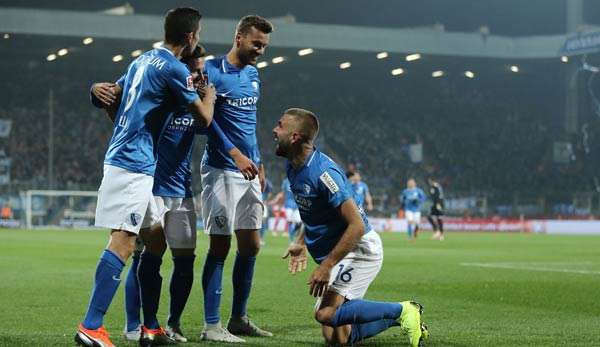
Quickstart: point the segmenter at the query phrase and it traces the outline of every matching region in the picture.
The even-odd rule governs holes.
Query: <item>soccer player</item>
[[[444,240],[444,235],[443,222],[442,217],[444,213],[444,197],[443,190],[440,184],[431,177],[428,178],[429,188],[429,193],[432,204],[431,208],[430,213],[427,218],[432,226],[434,233],[432,239]]]
[[[126,337],[131,340],[141,340],[141,346],[187,341],[180,328],[180,318],[190,293],[193,280],[193,266],[196,241],[196,217],[191,184],[191,157],[193,150],[195,133],[206,133],[212,131],[222,138],[222,151],[228,151],[238,165],[238,156],[242,156],[244,160],[249,161],[221,132],[217,122],[213,121],[208,129],[196,126],[193,118],[183,106],[173,110],[173,115],[159,142],[157,167],[154,178],[153,195],[159,210],[160,224],[140,231],[145,245],[138,271],[144,314],[144,323],[141,333],[133,323],[139,321],[139,306],[128,305],[129,302],[135,303],[135,299],[140,293],[133,290],[126,290],[127,324]],[[167,329],[163,330],[158,323],[157,312],[159,304],[162,279],[160,275],[160,266],[168,243],[173,256],[174,266],[170,286],[171,302]],[[201,75],[206,52],[201,46],[197,46],[190,56],[182,59],[189,68],[196,83],[202,83]],[[94,84],[91,92],[99,94],[104,84]],[[128,276],[128,282],[134,282],[136,278],[134,271],[132,276]],[[119,85],[115,87],[118,93]]]
[[[355,171],[351,171],[346,174],[351,183],[352,188],[355,194],[355,199],[358,206],[364,208],[366,207],[366,211],[373,211],[373,204],[371,195],[367,184],[361,180],[361,177],[359,173]]]
[[[157,159],[157,143],[168,121],[164,111],[178,105],[187,106],[197,123],[204,125],[211,124],[214,107],[215,91],[213,87],[206,88],[205,98],[201,99],[192,84],[192,77],[185,65],[178,59],[197,45],[199,40],[201,14],[194,8],[177,8],[169,11],[165,18],[165,46],[142,54],[129,65],[127,72],[119,81],[126,99],[117,109],[114,130],[104,161],[104,175],[99,190],[95,222],[96,226],[110,228],[111,232],[107,248],[103,252],[96,269],[95,280],[88,308],[84,320],[80,323],[75,338],[76,343],[85,346],[114,346],[103,326],[103,318],[118,288],[123,267],[133,251],[136,237],[145,220],[152,220],[156,214],[156,207],[152,195],[153,178]]]
[[[203,270],[202,283],[204,299],[205,325],[202,334],[203,340],[230,342],[244,342],[238,335],[261,336],[273,336],[270,332],[260,329],[248,319],[247,304],[251,289],[255,263],[260,247],[260,237],[258,231],[262,223],[263,206],[261,192],[265,180],[264,169],[260,164],[259,178],[249,181],[243,172],[239,171],[230,157],[215,145],[215,140],[209,135],[201,166],[202,182],[202,214],[206,232],[210,235],[210,243]],[[255,15],[242,17],[237,25],[232,48],[226,55],[206,61],[207,80],[217,88],[217,101],[215,105],[215,118],[236,147],[255,163],[259,164],[260,160],[256,134],[257,105],[260,95],[260,80],[255,65],[259,57],[265,53],[273,27],[266,19]],[[233,293],[232,312],[226,329],[221,325],[220,308],[223,267],[230,248],[232,234],[237,237],[237,249],[232,275]]]
[[[309,278],[309,293],[318,298],[316,307],[315,318],[322,326],[322,333],[328,345],[352,345],[399,324],[408,334],[411,346],[417,346],[422,338],[428,335],[425,326],[421,324],[421,305],[410,301],[404,301],[399,303],[366,301],[362,299],[381,268],[383,257],[382,243],[379,236],[370,226],[365,213],[357,207],[343,171],[327,156],[313,146],[318,132],[318,120],[312,112],[297,107],[285,111],[273,131],[277,143],[276,155],[287,158],[286,171],[305,226],[294,243],[290,245],[284,257],[290,257],[289,270],[293,273],[304,270],[307,262],[306,249],[318,265]]]
[[[426,199],[425,193],[421,189],[417,187],[416,182],[413,178],[409,178],[407,182],[407,188],[401,193],[401,205],[405,212],[406,219],[408,224],[408,236],[410,240],[416,240],[419,226],[421,218],[421,208],[423,203]]]

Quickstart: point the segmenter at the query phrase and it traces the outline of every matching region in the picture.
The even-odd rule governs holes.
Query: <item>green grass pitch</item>
[[[404,233],[387,233],[383,235],[385,257],[383,269],[365,297],[374,300],[396,301],[414,299],[425,305],[424,320],[431,330],[430,346],[600,346],[600,238],[587,236],[561,236],[513,234],[450,233],[444,242],[431,241],[426,233],[414,244],[407,243]],[[45,231],[1,230],[0,238],[0,346],[72,346],[74,332],[86,309],[96,263],[107,240],[107,231]],[[288,275],[286,264],[280,257],[286,245],[286,238],[269,236],[258,260],[249,312],[255,322],[274,333],[275,337],[268,339],[248,338],[248,346],[299,346],[322,345],[319,327],[312,317],[314,299],[308,295],[307,273],[294,276]],[[195,270],[195,283],[183,320],[183,330],[192,340],[186,346],[217,345],[199,342],[203,319],[200,276],[208,237],[200,235]],[[136,346],[125,341],[121,335],[124,323],[123,287],[122,285],[104,321],[117,346]],[[406,339],[397,328],[393,328],[365,342],[365,346],[406,346]],[[168,284],[172,263],[167,252],[163,266],[163,293],[159,318],[165,319],[168,306]],[[226,264],[222,313],[223,319],[228,320],[232,293],[230,278],[232,259],[231,255]]]

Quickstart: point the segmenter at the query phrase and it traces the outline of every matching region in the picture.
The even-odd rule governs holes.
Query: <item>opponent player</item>
[[[111,228],[111,236],[96,268],[95,281],[86,315],[75,336],[76,343],[85,346],[113,346],[103,325],[103,318],[118,288],[123,267],[133,251],[135,240],[146,214],[155,215],[156,207],[152,197],[153,178],[157,159],[157,143],[168,121],[164,111],[178,104],[187,105],[194,118],[199,124],[208,125],[212,121],[215,90],[211,87],[207,88],[205,96],[202,101],[192,86],[192,78],[186,66],[178,60],[185,52],[190,52],[198,43],[201,15],[197,10],[190,8],[178,8],[169,11],[165,18],[165,46],[146,52],[131,63],[126,74],[120,80],[126,101],[121,103],[117,112],[114,130],[104,162],[104,176],[99,189],[95,226]]]
[[[343,171],[327,156],[313,147],[318,131],[318,120],[312,112],[303,109],[293,108],[285,111],[273,131],[277,143],[276,155],[287,158],[286,171],[305,226],[294,244],[290,245],[284,257],[291,256],[288,269],[293,273],[304,270],[307,262],[306,249],[319,265],[309,277],[310,294],[318,298],[316,307],[315,318],[322,326],[322,333],[328,345],[351,345],[382,332],[390,327],[399,325],[408,333],[411,346],[418,346],[420,339],[428,334],[421,322],[421,305],[407,300],[400,303],[367,301],[362,299],[381,267],[384,256],[380,237],[371,227],[364,212],[357,207]]]
[[[421,218],[421,208],[423,203],[426,199],[425,193],[421,189],[417,187],[416,182],[413,178],[409,178],[407,182],[407,188],[401,193],[401,205],[405,212],[406,219],[408,224],[408,236],[410,240],[416,240]]]
[[[138,272],[144,312],[144,325],[141,333],[135,334],[137,329],[131,330],[136,319],[132,312],[139,314],[139,306],[134,310],[127,304],[127,328],[126,337],[131,340],[139,340],[141,335],[141,345],[145,346],[187,341],[180,328],[180,318],[190,293],[193,280],[193,266],[196,241],[196,217],[191,184],[191,160],[195,133],[214,132],[221,140],[222,150],[230,153],[236,164],[250,162],[231,143],[220,130],[216,121],[213,121],[208,129],[195,126],[193,118],[184,107],[176,110],[159,143],[157,167],[154,178],[153,196],[158,207],[161,224],[140,231],[145,245]],[[170,286],[171,301],[168,325],[165,332],[159,325],[157,317],[162,280],[160,273],[160,267],[167,244],[171,249],[174,265]],[[182,59],[190,69],[195,82],[201,82],[201,72],[203,68],[206,51],[198,45],[191,55]],[[93,95],[112,92],[102,89],[108,83],[94,84],[92,91]],[[140,292],[126,291],[126,303],[133,302]],[[117,84],[115,93],[119,93],[119,88]],[[255,172],[247,174],[255,175],[258,171],[254,168]],[[238,167],[243,170],[243,166]]]
[[[260,165],[259,178],[249,181],[237,168],[230,157],[216,146],[213,137],[209,135],[202,163],[202,215],[206,231],[210,236],[210,243],[202,274],[202,284],[204,296],[205,326],[201,335],[204,340],[231,342],[245,342],[235,335],[268,336],[272,334],[259,328],[249,320],[246,308],[251,289],[255,263],[260,247],[260,237],[258,231],[261,227],[263,210],[261,189],[264,184],[264,168]],[[215,118],[236,147],[258,165],[260,160],[256,134],[256,116],[257,104],[260,94],[260,82],[257,70],[254,66],[267,47],[272,26],[266,19],[254,14],[242,18],[237,25],[233,45],[227,55],[207,61],[206,68],[209,83],[215,85],[218,97],[215,106]],[[221,325],[220,312],[223,266],[230,249],[231,237],[235,232],[237,240],[237,251],[232,275],[233,297],[231,317],[226,329]]]
[[[355,171],[352,171],[347,174],[347,176],[351,183],[352,189],[354,190],[356,202],[358,206],[364,208],[366,207],[366,211],[373,211],[373,204],[371,195],[367,184],[361,180],[361,177],[359,173]]]
[[[428,181],[430,187],[429,190],[430,199],[432,200],[432,204],[431,208],[430,213],[427,218],[432,226],[434,233],[432,239],[444,240],[444,235],[443,222],[442,217],[444,213],[444,197],[443,190],[440,184],[432,178],[430,177]]]

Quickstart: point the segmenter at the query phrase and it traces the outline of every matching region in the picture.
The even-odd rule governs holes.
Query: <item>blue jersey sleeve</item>
[[[199,98],[199,96],[193,85],[193,79],[188,69],[181,63],[171,65],[171,68],[167,76],[167,85],[174,94],[178,102],[185,105],[189,105]]]
[[[208,131],[208,135],[213,137],[218,140],[217,142],[221,150],[225,153],[229,153],[235,147],[230,140],[223,132],[216,120],[212,119],[214,120],[209,124]]]
[[[319,184],[320,191],[326,194],[329,205],[335,208],[339,207],[344,202],[352,197],[352,193],[345,181],[345,177],[339,170],[329,167],[319,177],[318,185]]]
[[[126,76],[126,74],[122,75],[115,83],[117,84],[122,88],[124,87],[124,83]]]

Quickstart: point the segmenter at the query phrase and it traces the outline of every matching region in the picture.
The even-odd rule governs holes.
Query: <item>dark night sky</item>
[[[243,1],[223,0],[197,1],[185,0],[129,0],[137,14],[163,14],[169,7],[182,6],[193,6],[199,8],[207,17],[218,18],[238,18],[249,13],[256,13],[269,17],[291,14],[300,22],[388,27],[410,27],[431,25],[437,23],[444,24],[447,31],[474,31],[484,24],[490,28],[492,34],[512,36],[555,34],[565,33],[565,2],[570,0],[383,0],[306,0],[302,1],[248,0]],[[29,0],[25,1],[7,0],[0,0],[0,6],[7,7],[51,8],[95,11],[124,4],[123,0],[85,1],[77,0]],[[600,25],[600,0],[585,0],[584,18],[587,23]]]

